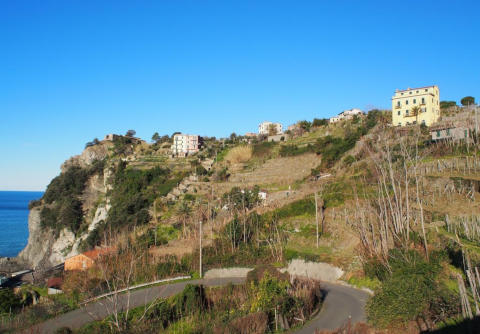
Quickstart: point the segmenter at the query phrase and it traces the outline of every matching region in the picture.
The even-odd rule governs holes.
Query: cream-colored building
[[[280,134],[283,133],[283,128],[282,124],[278,123],[274,123],[267,121],[260,123],[258,127],[258,133],[260,134],[264,134],[269,135],[270,126],[274,125],[276,132],[276,134]]]
[[[392,98],[392,124],[395,126],[404,126],[416,124],[424,124],[429,127],[440,119],[440,104],[439,89],[437,85],[419,88],[409,88],[405,90],[396,90],[395,94]]]
[[[354,108],[353,109],[347,110],[345,110],[337,115],[338,116],[331,117],[329,120],[330,123],[335,123],[344,120],[349,120],[356,116],[360,116],[364,114],[363,113],[360,109]]]
[[[198,152],[200,148],[201,144],[201,137],[197,135],[193,135],[183,134],[175,134],[173,138],[173,143],[171,146],[172,155],[175,156],[185,157],[188,155]]]

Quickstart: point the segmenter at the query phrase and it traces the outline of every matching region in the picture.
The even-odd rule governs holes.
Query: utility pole
[[[203,272],[202,269],[202,220],[200,220],[199,227],[199,245],[200,249],[199,254],[199,267],[200,277],[201,279],[203,275],[202,272]]]
[[[318,249],[319,245],[319,229],[318,212],[318,205],[317,192],[315,192],[315,210],[316,228],[316,246]]]
[[[477,118],[478,106],[474,106],[475,112],[475,136],[474,141],[475,139],[474,143],[477,143],[478,133],[478,120]]]

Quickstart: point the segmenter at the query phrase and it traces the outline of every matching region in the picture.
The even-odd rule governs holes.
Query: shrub
[[[275,142],[263,142],[253,145],[252,154],[254,157],[263,158],[268,157],[271,153],[272,149],[278,144]]]
[[[104,161],[95,161],[89,168],[81,168],[77,166],[72,166],[51,181],[43,197],[43,201],[49,205],[43,208],[41,212],[41,223],[43,227],[51,228],[56,234],[65,227],[76,233],[79,229],[83,221],[83,212],[82,203],[79,199],[83,192],[87,181],[92,175],[103,173]],[[34,204],[38,205],[38,201]]]
[[[355,158],[351,155],[347,155],[349,156],[345,157],[344,161],[345,165],[349,166],[353,163],[355,162]]]
[[[312,126],[317,127],[323,126],[327,126],[329,122],[329,120],[327,119],[320,119],[314,118],[312,124]]]
[[[150,219],[149,208],[155,198],[167,195],[186,174],[180,174],[176,176],[172,175],[169,169],[165,168],[157,167],[147,170],[140,170],[125,167],[125,163],[120,163],[115,173],[113,188],[109,195],[111,199],[111,208],[106,223],[114,227],[119,227],[129,225],[141,225],[147,223]]]
[[[15,294],[12,289],[6,288],[2,288],[4,289],[0,289],[0,314],[5,313],[10,313],[11,311],[15,311],[19,309],[21,306],[21,301],[20,297]]]
[[[392,250],[390,253],[390,262],[389,262],[391,273],[381,270],[378,278],[382,281],[381,287],[367,304],[368,319],[376,326],[381,327],[385,327],[393,323],[399,323],[403,324],[416,319],[420,316],[425,318],[432,317],[438,319],[450,314],[443,314],[448,307],[441,306],[451,304],[452,299],[449,292],[438,283],[438,276],[441,271],[440,258],[433,253],[429,263],[417,251],[410,251]],[[432,314],[434,309],[441,309],[438,314]],[[435,305],[443,305],[438,307]]]
[[[294,156],[299,155],[310,152],[314,152],[315,150],[314,146],[313,146],[309,144],[304,146],[299,147],[296,145],[282,145],[280,148],[280,153],[279,151],[280,156],[284,157],[289,156]]]

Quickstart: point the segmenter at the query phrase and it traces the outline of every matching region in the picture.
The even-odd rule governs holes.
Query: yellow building
[[[428,87],[414,88],[409,88],[405,90],[396,90],[395,94],[392,98],[392,124],[395,126],[403,126],[415,124],[424,124],[429,126],[438,121],[440,114],[440,105],[439,90],[438,86],[426,86]]]

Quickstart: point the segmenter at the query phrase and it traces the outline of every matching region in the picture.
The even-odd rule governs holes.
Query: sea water
[[[28,216],[29,212],[28,207],[28,203],[32,200],[42,198],[43,192],[8,191],[0,191],[0,257],[12,257],[17,256],[20,251],[26,246],[28,239]]]

